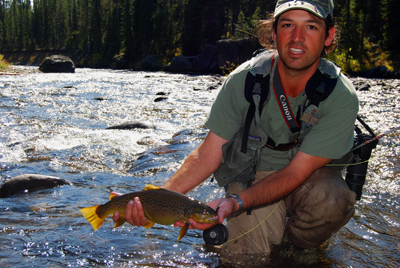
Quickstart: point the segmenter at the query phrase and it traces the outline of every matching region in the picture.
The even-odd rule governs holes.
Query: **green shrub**
[[[9,63],[8,62],[4,60],[4,55],[1,55],[0,53],[0,71],[4,71],[8,70],[9,66]]]

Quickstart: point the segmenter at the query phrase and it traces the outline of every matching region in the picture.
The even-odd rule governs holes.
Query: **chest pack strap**
[[[247,75],[245,83],[245,88],[248,90],[245,90],[245,98],[250,104],[248,111],[246,116],[241,149],[242,154],[247,152],[247,147],[250,128],[255,114],[256,114],[260,107],[256,107],[253,96],[254,94],[258,94],[260,96],[260,100],[261,106],[265,102],[268,97],[269,93],[269,85],[270,75],[265,77],[261,74],[252,75],[250,72]]]
[[[322,74],[318,69],[314,74],[309,80],[306,86],[305,92],[307,96],[308,102],[307,106],[312,105],[318,106],[321,101],[323,101],[331,94],[337,83],[337,79],[336,78],[332,78],[328,75],[326,74]]]

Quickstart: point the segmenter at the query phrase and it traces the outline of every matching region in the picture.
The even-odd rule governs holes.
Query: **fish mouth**
[[[205,222],[212,223],[217,221],[218,217],[216,216],[208,215],[206,215],[201,218],[201,222]]]

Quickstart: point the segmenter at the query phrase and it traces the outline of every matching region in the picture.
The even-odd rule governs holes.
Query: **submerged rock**
[[[73,62],[69,57],[60,55],[54,55],[44,59],[42,63],[40,64],[39,69],[41,72],[46,73],[74,73],[75,71],[75,66]]]
[[[159,102],[164,101],[168,99],[168,97],[158,97],[153,101],[155,102]]]
[[[72,185],[72,183],[67,180],[55,177],[43,175],[33,174],[24,174],[12,178],[4,183],[0,188],[0,198],[6,198],[16,194],[21,193],[26,191],[31,192],[43,189],[53,188],[57,186],[66,185]]]
[[[124,130],[137,129],[137,128],[141,129],[145,129],[154,128],[154,126],[152,125],[141,122],[135,121],[129,121],[121,124],[108,127],[105,129],[117,129]]]

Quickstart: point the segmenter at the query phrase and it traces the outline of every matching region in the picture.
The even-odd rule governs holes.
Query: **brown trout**
[[[125,223],[125,210],[127,205],[130,200],[134,200],[138,196],[143,206],[144,213],[149,222],[144,228],[150,228],[156,223],[164,225],[171,225],[178,221],[184,222],[185,226],[181,228],[178,239],[178,241],[185,235],[189,226],[189,219],[191,218],[202,223],[217,223],[217,212],[205,204],[195,199],[179,193],[161,188],[153,185],[146,185],[142,191],[134,192],[122,195],[110,195],[110,201],[102,205],[98,205],[84,208],[79,210],[96,231],[101,226],[108,215],[112,215],[115,211],[119,211],[120,217],[113,227],[115,228]]]

